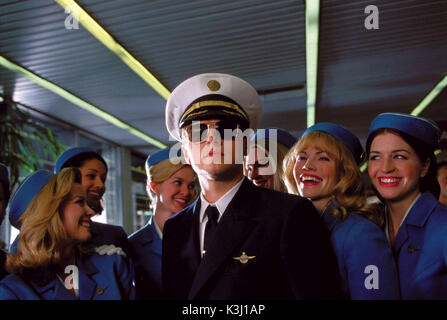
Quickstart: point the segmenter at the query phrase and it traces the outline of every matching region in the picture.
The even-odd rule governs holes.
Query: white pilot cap
[[[257,91],[247,82],[237,77],[231,75],[218,73],[207,73],[194,76],[184,81],[174,89],[167,102],[166,109],[166,125],[169,132],[176,140],[181,141],[180,129],[182,126],[195,120],[230,118],[246,124],[248,128],[256,130],[260,122],[262,113],[262,105]]]

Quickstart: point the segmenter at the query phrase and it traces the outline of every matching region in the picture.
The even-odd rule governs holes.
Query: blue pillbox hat
[[[439,143],[440,135],[441,130],[435,122],[429,119],[402,113],[382,113],[375,117],[372,122],[368,134],[368,141],[371,135],[377,130],[386,128],[393,129],[403,132],[419,140],[436,149]]]
[[[86,147],[75,147],[69,149],[65,151],[57,158],[54,170],[54,173],[59,173],[62,169],[65,163],[74,157],[80,154],[85,153],[95,153],[99,155],[100,156],[96,151],[90,148]]]
[[[339,125],[332,123],[318,123],[306,129],[302,135],[301,138],[310,132],[315,131],[319,131],[324,132],[330,135],[339,140],[350,150],[354,157],[355,161],[359,164],[363,161],[364,157],[364,152],[360,142],[358,138],[352,132],[345,128]]]
[[[280,143],[290,149],[291,149],[293,145],[297,142],[297,139],[292,135],[288,132],[282,129],[278,128],[267,128],[265,129],[258,129],[254,135],[252,136],[251,141],[253,141],[257,139],[264,139],[269,140],[272,135],[274,135],[275,130],[276,132],[276,138],[278,143]]]
[[[34,198],[39,192],[48,182],[54,175],[54,174],[49,171],[45,170],[39,170],[34,173],[26,177],[23,182],[19,185],[17,189],[14,193],[9,207],[9,218],[11,225],[19,229],[20,227],[18,220],[26,210],[29,205]]]
[[[181,149],[178,149],[176,153],[175,154],[175,150],[171,147],[170,147],[157,152],[147,157],[145,165],[146,169],[150,168],[151,167],[160,162],[168,159],[179,158],[182,156]]]

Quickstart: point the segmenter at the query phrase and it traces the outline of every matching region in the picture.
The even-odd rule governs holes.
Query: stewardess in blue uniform
[[[102,156],[93,149],[85,147],[74,147],[65,151],[57,158],[54,170],[54,174],[60,172],[63,168],[70,167],[76,167],[81,171],[82,177],[82,183],[87,193],[87,200],[90,207],[94,210],[96,214],[101,214],[102,210],[101,200],[105,192],[105,184],[107,176],[108,168],[106,163]],[[104,254],[112,252],[121,252],[124,256],[128,249],[128,245],[127,234],[121,226],[118,226],[92,221],[90,231],[92,236],[88,243],[93,247],[97,247],[98,251]],[[20,223],[18,223],[19,216],[10,216],[10,223],[19,230],[20,228]],[[17,249],[17,239],[15,239],[10,247],[10,251],[14,253]]]
[[[385,231],[394,253],[399,274],[401,295],[403,299],[447,299],[447,207],[442,205],[437,201],[439,193],[439,186],[436,180],[436,159],[434,153],[438,146],[440,131],[436,123],[428,119],[399,113],[384,113],[377,116],[371,124],[367,140],[368,168],[369,176],[378,196],[385,205]]]
[[[91,236],[90,229],[91,217],[96,213],[88,206],[86,192],[81,183],[81,172],[75,168],[68,168],[55,175],[48,171],[40,170],[27,177],[18,188],[12,199],[9,210],[14,212],[10,215],[20,216],[21,231],[18,237],[18,252],[8,254],[6,268],[10,274],[0,282],[0,300],[6,300],[104,300],[131,299],[135,294],[127,264],[120,255],[100,255],[82,246]]]
[[[306,129],[300,139],[288,155],[285,162],[285,179],[291,193],[297,194],[310,199],[325,222],[331,234],[331,239],[337,258],[345,294],[351,299],[399,299],[399,286],[396,268],[391,249],[383,231],[374,222],[380,223],[379,213],[373,207],[366,205],[365,187],[359,167],[364,158],[364,152],[359,140],[353,133],[341,126],[331,123],[319,123]]]
[[[135,269],[135,276],[137,295],[137,299],[163,299],[161,274],[162,252],[162,243],[164,224],[167,219],[187,206],[194,200],[196,188],[195,174],[191,167],[182,161],[180,149],[167,148],[148,156],[145,165],[147,177],[146,189],[151,202],[151,206],[153,213],[151,220],[142,228],[129,237],[130,253]]]

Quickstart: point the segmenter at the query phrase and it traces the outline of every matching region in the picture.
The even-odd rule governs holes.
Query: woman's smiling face
[[[429,166],[429,162],[424,164],[420,160],[415,151],[405,140],[396,133],[390,132],[385,132],[375,136],[371,144],[368,166],[368,172],[373,185],[383,198],[387,201],[399,201],[414,197],[419,193],[419,180],[426,175]]]
[[[157,208],[163,208],[168,210],[173,214],[183,209],[192,202],[194,198],[195,186],[196,182],[195,177],[195,173],[191,167],[185,166],[178,170],[170,177],[166,180],[160,183],[154,183],[154,191],[157,195],[158,201]]]
[[[97,159],[90,159],[85,161],[79,169],[81,171],[82,179],[82,184],[87,194],[87,200],[89,205],[93,207],[97,208],[101,207],[100,201],[105,193],[105,183],[107,175],[107,170],[103,163]]]
[[[337,163],[335,157],[329,153],[322,150],[315,145],[309,145],[299,153],[295,161],[294,172],[294,177],[296,185],[300,195],[309,199],[314,202],[315,201],[323,200],[328,201],[332,196],[334,188],[338,181]]]
[[[62,222],[69,236],[74,240],[81,242],[85,242],[91,237],[90,228],[91,218],[94,214],[94,211],[87,205],[86,193],[82,185],[74,182],[70,193],[69,198],[62,209]]]

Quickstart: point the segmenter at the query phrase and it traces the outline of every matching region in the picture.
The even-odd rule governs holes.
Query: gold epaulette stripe
[[[180,123],[187,117],[189,117],[191,113],[199,108],[207,106],[221,106],[229,108],[235,110],[238,114],[242,115],[242,117],[248,121],[248,118],[239,106],[235,104],[224,101],[216,100],[210,100],[206,101],[201,101],[194,104],[189,108],[181,118],[179,122]]]

